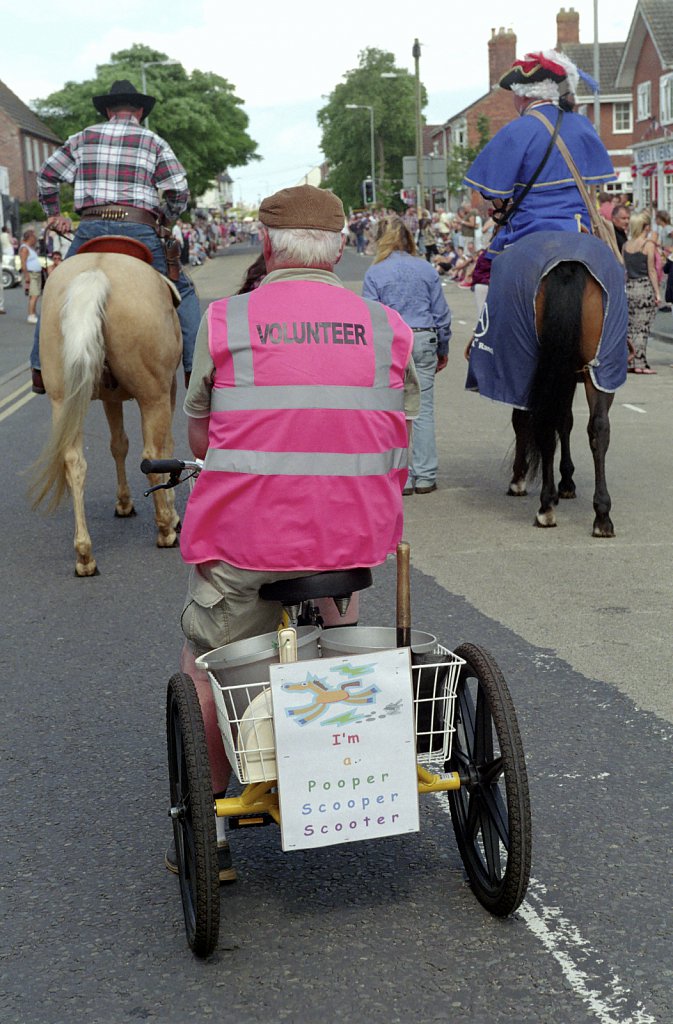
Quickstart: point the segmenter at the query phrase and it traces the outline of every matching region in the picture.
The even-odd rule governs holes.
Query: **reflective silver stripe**
[[[374,340],[375,362],[375,370],[374,387],[384,388],[389,386],[392,361],[393,331],[384,308],[380,303],[368,299],[364,299],[369,309],[372,323],[372,331]]]
[[[393,470],[404,468],[407,463],[407,448],[395,448],[379,453],[276,452],[263,452],[244,450],[208,449],[203,469],[211,471],[248,474],[253,475],[308,476],[373,476],[384,475]]]
[[[244,388],[235,387],[213,388],[211,395],[211,412],[217,412],[279,409],[322,409],[381,411],[404,411],[404,390],[387,387],[374,388],[351,386],[298,386],[264,386]]]
[[[234,379],[237,386],[250,387],[254,385],[253,359],[249,333],[248,310],[250,293],[234,296],[227,301],[227,342],[233,365]]]

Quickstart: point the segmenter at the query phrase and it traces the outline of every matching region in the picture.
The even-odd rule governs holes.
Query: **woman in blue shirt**
[[[376,300],[397,311],[414,332],[413,359],[421,389],[420,413],[414,423],[409,465],[409,476],[403,494],[426,494],[435,491],[438,463],[434,419],[434,377],[447,365],[449,340],[451,336],[451,314],[443,293],[438,273],[426,260],[419,258],[412,234],[399,217],[389,221],[377,244],[376,255],[364,278],[363,297]]]

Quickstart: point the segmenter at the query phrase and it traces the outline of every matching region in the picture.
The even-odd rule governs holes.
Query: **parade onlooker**
[[[19,253],[24,281],[24,290],[28,298],[28,309],[27,322],[34,324],[38,323],[37,310],[37,304],[42,291],[42,265],[37,250],[38,239],[34,229],[29,229],[24,232],[22,242],[19,248]]]
[[[621,253],[628,238],[628,231],[630,219],[630,215],[628,207],[620,203],[612,206],[611,215],[611,221],[614,228],[618,248]]]
[[[647,362],[646,352],[651,326],[655,316],[660,299],[659,286],[655,263],[655,253],[656,245],[650,236],[651,226],[651,218],[649,213],[643,212],[632,216],[630,224],[630,237],[624,245],[622,251],[627,276],[626,289],[628,304],[628,339],[633,348],[633,358],[628,372],[651,375],[656,373]]]
[[[377,300],[397,311],[414,332],[413,359],[421,388],[421,404],[419,416],[414,424],[409,464],[409,477],[404,493],[426,494],[435,491],[438,466],[434,417],[434,376],[447,365],[449,340],[451,336],[451,315],[436,271],[425,260],[419,259],[413,237],[404,223],[396,216],[390,222],[378,241],[376,255],[364,278],[363,297]]]

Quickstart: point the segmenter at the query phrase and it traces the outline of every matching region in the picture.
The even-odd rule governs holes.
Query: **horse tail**
[[[541,464],[543,450],[553,449],[571,403],[577,381],[576,374],[581,365],[582,311],[584,294],[590,271],[581,263],[572,261],[560,263],[547,274],[544,280],[544,306],[541,326],[538,331],[539,359],[528,400],[531,423],[528,458],[530,476],[535,476]]]
[[[50,438],[35,466],[35,478],[30,490],[34,509],[53,491],[48,507],[51,512],[58,506],[63,497],[67,484],[65,460],[67,451],[74,446],[82,432],[84,420],[92,398],[92,394],[101,374],[105,357],[105,344],[103,332],[105,309],[110,289],[109,279],[100,268],[81,272],[68,285],[61,313],[63,388],[63,400],[59,414],[53,425]]]

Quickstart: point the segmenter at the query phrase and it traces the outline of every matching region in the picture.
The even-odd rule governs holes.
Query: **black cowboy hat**
[[[107,116],[107,108],[123,103],[129,103],[134,109],[143,108],[143,119],[148,117],[156,102],[156,98],[139,93],[133,84],[127,80],[120,80],[113,83],[108,94],[94,96],[92,100],[94,107],[102,116]]]

